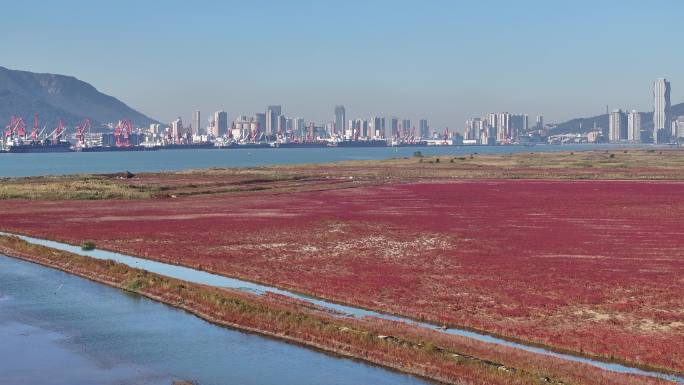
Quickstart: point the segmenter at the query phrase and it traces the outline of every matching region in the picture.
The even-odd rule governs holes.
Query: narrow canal
[[[256,335],[215,326],[185,312],[148,299],[49,268],[0,255],[0,383],[16,385],[50,384],[54,385],[129,384],[171,385],[173,381],[186,380],[202,385],[246,385],[395,384],[414,385],[428,383],[420,379],[356,361],[332,356],[305,348]]]

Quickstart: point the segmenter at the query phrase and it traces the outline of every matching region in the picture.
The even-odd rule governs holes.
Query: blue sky
[[[0,35],[0,65],[16,69],[74,75],[155,118],[168,121],[179,115],[187,121],[195,108],[207,113],[221,108],[229,112],[229,117],[261,111],[268,104],[282,104],[286,114],[321,121],[331,120],[334,104],[345,104],[349,117],[368,117],[376,114],[429,119],[433,128],[451,127],[461,130],[465,119],[492,111],[506,111],[545,115],[548,122],[601,113],[607,106],[651,110],[651,82],[661,75],[671,79],[673,103],[684,102],[683,51],[680,46],[684,2],[679,0],[565,1],[540,0],[492,1],[393,0],[201,1],[148,0],[144,1],[2,1],[3,31]]]

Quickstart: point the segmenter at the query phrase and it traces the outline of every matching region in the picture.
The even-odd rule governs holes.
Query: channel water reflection
[[[53,269],[0,255],[0,383],[16,385],[49,384],[53,385],[130,384],[171,385],[173,380],[189,380],[201,385],[255,385],[386,384],[415,385],[428,383],[420,379],[356,361],[332,356],[298,346],[259,336],[216,326],[175,308]]]

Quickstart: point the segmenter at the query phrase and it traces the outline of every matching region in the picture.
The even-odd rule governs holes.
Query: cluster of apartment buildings
[[[431,132],[427,119],[420,119],[417,127],[413,126],[410,119],[401,119],[394,117],[373,116],[369,119],[347,119],[345,106],[335,106],[333,119],[325,124],[307,123],[303,117],[292,117],[284,115],[282,105],[268,105],[264,112],[258,112],[251,116],[239,115],[230,123],[226,111],[216,111],[209,117],[207,126],[202,125],[200,110],[194,110],[190,127],[185,127],[180,117],[171,122],[167,129],[158,124],[151,125],[149,130],[153,140],[164,142],[199,142],[233,140],[254,142],[295,140],[300,141],[326,139],[349,140],[395,139],[400,140],[411,140],[428,139],[436,136],[436,132]]]
[[[673,117],[670,98],[671,88],[670,82],[663,78],[657,78],[653,85],[653,114],[652,118],[653,126],[652,130],[644,129],[646,119],[652,119],[646,114],[635,110],[625,111],[618,109],[608,112],[608,126],[597,127],[595,122],[594,130],[583,136],[585,142],[644,143],[653,143],[660,144],[684,141],[684,116],[678,117]],[[483,144],[487,145],[517,143],[539,140],[544,141],[548,131],[544,124],[544,119],[542,115],[538,115],[533,130],[528,126],[528,114],[514,114],[507,112],[490,113],[483,117],[472,118],[465,122],[464,139],[463,144]],[[575,141],[581,134],[565,134],[559,136],[572,136]],[[554,138],[548,137],[549,142]]]
[[[653,127],[651,131],[644,130],[642,125],[644,116],[639,112],[635,110],[627,111],[620,109],[616,109],[609,113],[609,119],[607,137],[610,142],[654,143],[661,144],[675,142],[679,141],[679,138],[684,138],[684,117],[674,117],[672,113],[670,96],[671,92],[671,83],[664,78],[657,78],[653,85],[653,118],[652,116]]]
[[[506,112],[490,113],[483,117],[473,118],[466,121],[464,133],[464,144],[484,144],[488,145],[499,144],[508,144],[520,141],[520,137],[529,130],[528,114],[517,114]],[[543,116],[539,115],[537,118],[537,128],[543,128]]]
[[[338,105],[334,111],[334,121],[329,123],[327,129],[333,135],[338,135],[347,139],[361,138],[374,139],[397,139],[410,137],[417,139],[430,139],[436,136],[436,132],[431,132],[427,119],[420,119],[417,127],[411,123],[411,119],[402,119],[392,116],[388,117],[374,116],[369,119],[346,119],[346,111],[344,106]]]
[[[368,118],[347,119],[346,108],[341,105],[335,106],[332,120],[324,124],[307,123],[304,118],[286,116],[281,105],[268,105],[263,112],[258,112],[251,116],[240,115],[230,122],[226,111],[217,111],[212,114],[205,128],[202,123],[200,110],[193,111],[191,126],[185,129],[180,116],[165,129],[155,123],[149,129],[153,140],[164,142],[200,142],[230,140],[255,142],[270,141],[300,141],[328,139],[339,140],[386,140],[400,143],[427,140],[451,139],[460,135],[456,133],[440,132],[431,129],[426,119],[420,119],[415,126],[410,119],[393,117],[375,116]],[[586,135],[586,142],[671,143],[684,137],[684,117],[673,118],[670,99],[671,85],[665,78],[658,78],[653,85],[653,130],[646,130],[643,123],[652,119],[646,114],[635,110],[625,111],[618,109],[608,112],[608,123],[606,128],[602,123]],[[538,115],[534,126],[530,127],[528,115],[524,113],[499,112],[469,119],[465,123],[463,144],[496,145],[551,140],[542,115]]]

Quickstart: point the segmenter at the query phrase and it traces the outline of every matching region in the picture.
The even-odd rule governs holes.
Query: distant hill
[[[593,130],[594,124],[595,122],[597,127],[608,128],[608,114],[603,114],[585,118],[576,118],[559,124],[550,132],[553,134],[576,133],[585,133]],[[642,129],[647,130],[653,130],[653,112],[642,112],[641,115]],[[680,103],[672,106],[672,117],[684,116],[684,103]]]
[[[13,115],[19,115],[23,117],[28,127],[32,126],[34,113],[38,112],[40,116],[41,127],[46,124],[50,127],[54,127],[59,119],[63,119],[67,127],[73,127],[85,117],[89,117],[93,122],[94,127],[110,122],[114,122],[124,118],[131,119],[137,126],[146,126],[157,121],[133,109],[114,97],[101,93],[93,86],[74,77],[54,74],[44,74],[8,69],[0,66],[0,128],[4,127]]]

